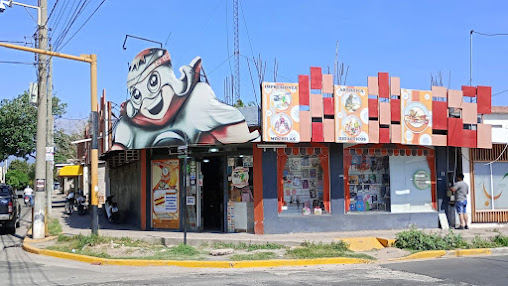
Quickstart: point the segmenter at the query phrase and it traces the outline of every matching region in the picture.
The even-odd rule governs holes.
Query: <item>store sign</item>
[[[421,170],[414,173],[413,180],[415,187],[421,190],[423,190],[428,189],[431,185],[431,180],[429,172],[422,170]]]
[[[368,106],[368,92],[367,87],[343,86],[335,86],[334,92],[335,112],[335,142],[340,143],[369,143],[368,128],[369,121]]]
[[[152,224],[154,228],[172,228],[174,229],[179,227],[179,174],[180,170],[179,165],[179,160],[174,159],[170,160],[152,160],[152,196],[153,200],[152,205]]]
[[[140,52],[133,60],[129,67],[127,77],[127,89],[131,97],[121,105],[120,117],[115,125],[112,150],[134,149],[191,144],[224,144],[254,142],[260,141],[259,131],[250,132],[244,117],[237,108],[219,101],[208,83],[200,80],[201,67],[201,59],[197,57],[188,65],[180,67],[181,74],[178,78],[174,72],[171,57],[167,50],[156,48],[151,48]]]
[[[300,141],[300,136],[299,101],[298,84],[290,83],[281,83],[263,82],[262,87],[263,140],[267,142],[287,142],[296,143]]]
[[[432,91],[425,91],[406,89],[401,89],[401,144],[426,145],[432,145]]]
[[[232,181],[232,186],[236,187],[237,188],[242,188],[248,185],[249,177],[249,170],[248,168],[240,167],[235,167],[237,168],[233,169],[231,177]]]

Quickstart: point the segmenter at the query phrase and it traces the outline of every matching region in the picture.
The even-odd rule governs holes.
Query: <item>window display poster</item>
[[[346,86],[339,86],[335,86],[334,98],[335,106],[335,119],[336,141],[338,143],[369,143],[368,130],[369,117],[368,112],[368,91],[367,87]]]
[[[401,89],[401,144],[426,145],[432,145],[432,92],[428,91],[405,89]]]
[[[508,209],[508,196],[506,193],[508,189],[508,162],[495,162],[490,165],[484,162],[474,162],[474,190],[475,210],[504,210]]]
[[[152,226],[155,228],[166,228],[175,229],[179,228],[179,160],[175,159],[171,160],[153,160],[151,169],[152,173]]]
[[[242,188],[248,185],[249,179],[249,170],[248,168],[240,167],[236,167],[232,172],[231,179],[232,177],[232,183],[231,185],[237,188]]]
[[[299,105],[299,99],[298,84],[294,83],[283,83],[263,82],[262,87],[263,129],[263,140],[267,142],[285,142],[298,143],[300,140],[300,135],[299,114],[300,110]]]

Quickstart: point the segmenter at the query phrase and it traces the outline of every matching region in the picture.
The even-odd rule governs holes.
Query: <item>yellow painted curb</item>
[[[443,256],[447,254],[448,253],[444,250],[431,250],[429,251],[423,251],[411,254],[405,257],[394,259],[392,260],[402,260],[419,259],[438,258]]]
[[[482,248],[478,249],[459,249],[454,251],[455,256],[466,256],[485,255],[490,255],[492,254],[492,250],[489,248]]]
[[[245,261],[190,261],[168,260],[150,260],[128,259],[113,259],[101,258],[83,255],[44,249],[40,249],[33,246],[26,242],[23,242],[23,249],[28,252],[36,254],[43,255],[89,263],[104,265],[133,266],[174,266],[198,268],[243,268],[266,267],[295,266],[315,265],[334,264],[363,264],[372,263],[370,260],[354,258],[331,258],[307,259],[289,260],[291,259],[271,260]]]
[[[387,239],[383,238],[377,237],[375,238],[385,247],[390,247],[394,245],[396,240],[397,239]]]
[[[59,238],[56,236],[49,236],[41,239],[33,239],[29,237],[25,237],[25,241],[28,243],[37,243],[49,241]]]

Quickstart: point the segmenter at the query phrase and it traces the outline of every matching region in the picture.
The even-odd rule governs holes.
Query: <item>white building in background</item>
[[[508,106],[492,106],[492,114],[488,114],[484,115],[484,124],[492,124],[492,144],[504,144],[508,143]]]

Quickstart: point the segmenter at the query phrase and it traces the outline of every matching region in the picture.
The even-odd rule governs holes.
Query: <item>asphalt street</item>
[[[23,251],[20,245],[30,223],[31,210],[23,208],[22,215],[23,221],[15,236],[4,234],[0,235],[0,285],[207,285],[336,285],[508,285],[508,256],[491,256],[427,260],[384,264],[358,265],[337,265],[256,269],[197,269],[173,267],[128,267],[92,265],[84,263],[31,254]]]

